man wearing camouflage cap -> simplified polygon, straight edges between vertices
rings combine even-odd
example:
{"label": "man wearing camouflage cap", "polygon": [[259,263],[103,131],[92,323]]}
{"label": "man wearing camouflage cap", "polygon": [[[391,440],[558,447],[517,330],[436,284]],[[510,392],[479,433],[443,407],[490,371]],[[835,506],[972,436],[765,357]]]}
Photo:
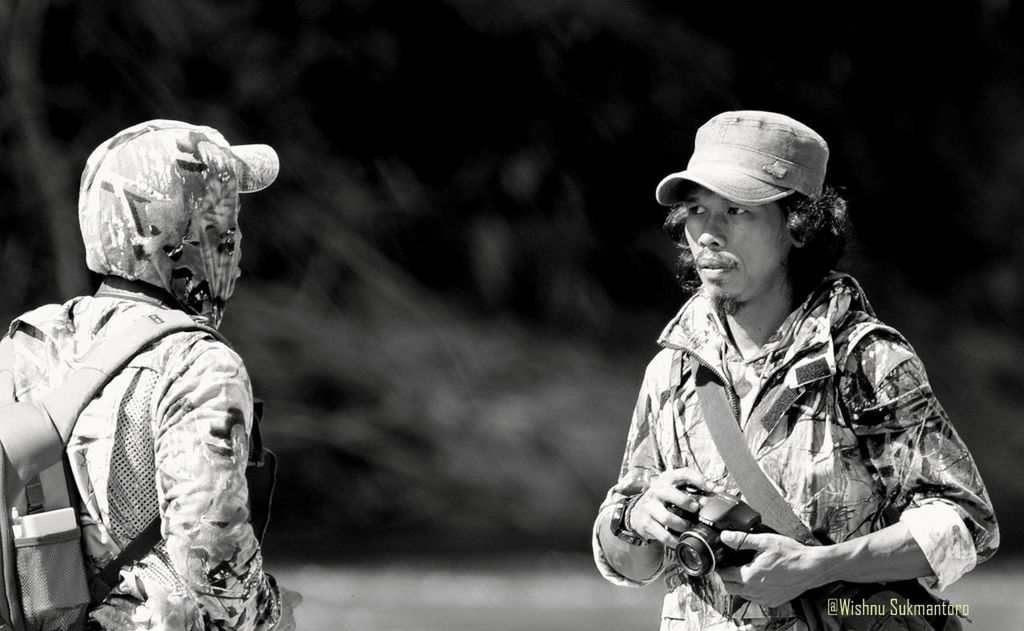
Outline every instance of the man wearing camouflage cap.
{"label": "man wearing camouflage cap", "polygon": [[[254,420],[250,381],[241,358],[224,343],[201,331],[172,333],[141,352],[83,409],[66,450],[81,499],[80,519],[88,572],[98,573],[159,516],[161,541],[137,560],[122,568],[108,596],[90,611],[86,628],[112,630],[158,629],[293,630],[292,605],[299,597],[279,588],[263,569],[259,543],[250,524],[245,473],[249,435]],[[16,319],[10,330],[16,351],[15,390],[23,401],[62,379],[88,349],[124,324],[177,309],[212,327],[218,326],[239,274],[241,235],[238,223],[239,195],[268,187],[278,174],[278,155],[267,145],[231,145],[214,128],[156,119],[124,130],[99,146],[88,159],[80,185],[79,218],[90,270],[104,276],[97,294],[39,308]]]}
{"label": "man wearing camouflage cap", "polygon": [[[694,293],[660,336],[661,350],[649,364],[634,413],[619,477],[602,505],[594,526],[593,549],[600,572],[614,584],[639,586],[663,578],[669,589],[662,613],[662,631],[956,628],[956,614],[917,618],[897,611],[874,618],[827,610],[828,601],[807,596],[857,585],[866,600],[903,580],[913,598],[926,598],[914,580],[942,590],[995,552],[1000,538],[991,504],[973,460],[931,390],[921,361],[900,333],[878,321],[855,279],[831,270],[841,256],[847,227],[846,204],[824,181],[829,148],[819,133],[786,115],[757,111],[735,111],[717,115],[699,129],[687,170],[665,176],[656,189],[656,201],[670,208],[665,228],[680,248],[681,280]],[[693,537],[680,538],[700,520],[714,522],[708,498],[725,491],[757,508],[774,532],[741,532],[719,525],[722,557],[709,554],[714,535],[698,527]],[[867,592],[869,584],[885,583],[890,587]]]}

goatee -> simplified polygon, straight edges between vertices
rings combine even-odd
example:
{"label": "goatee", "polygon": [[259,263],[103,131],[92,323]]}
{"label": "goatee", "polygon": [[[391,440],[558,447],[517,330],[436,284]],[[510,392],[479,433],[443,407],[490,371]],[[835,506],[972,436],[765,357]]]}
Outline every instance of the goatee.
{"label": "goatee", "polygon": [[739,310],[742,305],[737,301],[735,297],[726,294],[722,292],[713,290],[709,291],[705,288],[708,298],[711,302],[716,313],[721,317],[729,315],[735,315]]}

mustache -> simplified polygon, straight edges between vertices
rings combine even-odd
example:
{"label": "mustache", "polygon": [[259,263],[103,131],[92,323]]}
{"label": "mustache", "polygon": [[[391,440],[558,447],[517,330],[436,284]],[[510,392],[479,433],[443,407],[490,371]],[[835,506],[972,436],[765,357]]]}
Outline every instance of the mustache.
{"label": "mustache", "polygon": [[719,251],[703,250],[696,255],[695,259],[698,267],[720,269],[730,269],[738,266],[738,261],[733,257],[727,253]]}

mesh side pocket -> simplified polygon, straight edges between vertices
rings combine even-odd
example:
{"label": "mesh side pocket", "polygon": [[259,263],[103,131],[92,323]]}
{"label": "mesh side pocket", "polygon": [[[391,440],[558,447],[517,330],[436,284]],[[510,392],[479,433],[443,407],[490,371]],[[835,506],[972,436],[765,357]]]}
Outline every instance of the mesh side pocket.
{"label": "mesh side pocket", "polygon": [[79,529],[70,530],[37,537],[15,540],[18,575],[26,626],[29,631],[55,631],[79,628],[89,601],[89,597],[80,540]]}

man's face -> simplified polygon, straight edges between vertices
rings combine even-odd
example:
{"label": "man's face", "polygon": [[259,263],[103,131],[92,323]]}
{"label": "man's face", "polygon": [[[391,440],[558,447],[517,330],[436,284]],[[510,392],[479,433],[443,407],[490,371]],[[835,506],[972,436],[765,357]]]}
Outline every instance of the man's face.
{"label": "man's face", "polygon": [[687,243],[692,253],[703,286],[715,303],[728,312],[777,292],[788,292],[788,276],[785,264],[794,242],[786,226],[783,212],[777,203],[758,206],[745,206],[736,204],[700,186],[695,186],[681,205],[686,209],[685,231]]}

